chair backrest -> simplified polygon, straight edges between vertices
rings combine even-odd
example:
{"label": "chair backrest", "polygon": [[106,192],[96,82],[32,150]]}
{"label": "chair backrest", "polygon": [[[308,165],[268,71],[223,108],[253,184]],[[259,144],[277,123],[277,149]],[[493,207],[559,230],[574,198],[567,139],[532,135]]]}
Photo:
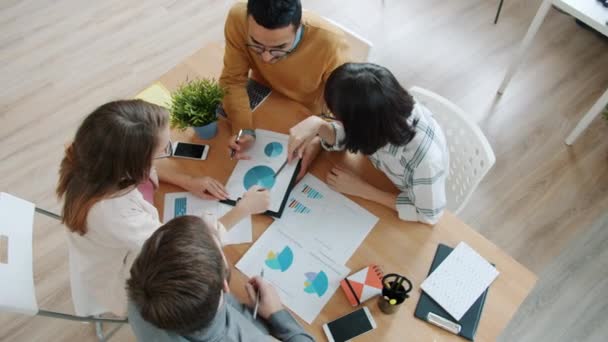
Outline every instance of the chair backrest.
{"label": "chair backrest", "polygon": [[367,62],[373,45],[370,41],[366,39],[361,36],[338,23],[326,17],[322,18],[332,25],[341,29],[345,33],[347,42],[349,46],[351,56],[355,62]]}
{"label": "chair backrest", "polygon": [[29,202],[6,193],[0,191],[0,311],[6,311],[34,316],[38,313],[38,309],[33,278],[33,260],[32,247],[33,221],[35,205]]}
{"label": "chair backrest", "polygon": [[412,87],[409,91],[412,96],[430,110],[445,134],[449,152],[450,163],[446,186],[447,209],[455,213],[459,212],[466,204],[473,192],[495,162],[495,155],[489,143],[477,124],[470,119],[463,110],[448,100],[435,93],[419,87]]}

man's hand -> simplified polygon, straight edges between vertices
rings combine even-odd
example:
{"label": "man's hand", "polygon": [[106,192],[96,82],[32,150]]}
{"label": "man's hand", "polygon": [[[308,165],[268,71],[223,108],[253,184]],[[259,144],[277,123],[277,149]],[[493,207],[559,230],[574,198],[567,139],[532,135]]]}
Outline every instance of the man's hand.
{"label": "man's hand", "polygon": [[223,185],[218,181],[210,177],[204,176],[206,177],[191,177],[182,185],[185,189],[199,197],[205,199],[215,199],[224,200],[228,198],[228,194],[225,189]]}
{"label": "man's hand", "polygon": [[252,302],[251,307],[254,308],[258,291],[260,294],[260,300],[258,310],[258,315],[267,321],[273,314],[283,309],[283,307],[278,294],[273,286],[258,276],[249,279],[248,283],[245,285],[246,291],[251,302]]}
{"label": "man's hand", "polygon": [[369,191],[371,186],[366,182],[360,178],[349,171],[341,167],[335,167],[327,174],[327,183],[332,189],[341,193],[352,195],[360,197],[364,197],[364,194]]}
{"label": "man's hand", "polygon": [[302,157],[302,161],[300,170],[297,176],[297,181],[301,180],[304,177],[313,161],[315,160],[319,153],[321,149],[321,138],[316,137],[305,147]]}
{"label": "man's hand", "polygon": [[236,139],[236,135],[232,136],[229,141],[229,145],[230,151],[235,150],[234,159],[240,160],[242,159],[247,160],[251,158],[245,152],[252,146],[255,141],[255,139],[252,135],[248,134],[242,134],[237,144]]}

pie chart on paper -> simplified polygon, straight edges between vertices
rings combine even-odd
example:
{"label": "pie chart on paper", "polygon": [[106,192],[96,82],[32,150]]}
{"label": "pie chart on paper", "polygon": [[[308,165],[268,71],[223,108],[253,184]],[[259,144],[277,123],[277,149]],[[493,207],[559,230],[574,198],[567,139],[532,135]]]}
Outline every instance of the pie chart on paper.
{"label": "pie chart on paper", "polygon": [[264,151],[265,155],[272,158],[272,157],[276,157],[280,155],[283,151],[283,146],[281,143],[277,142],[272,142],[270,143],[269,143],[265,146]]}
{"label": "pie chart on paper", "polygon": [[276,270],[280,270],[281,272],[285,272],[292,265],[294,257],[292,250],[289,246],[285,246],[281,252],[277,254],[273,251],[270,251],[267,255],[267,259],[266,257],[265,264],[270,268]]}
{"label": "pie chart on paper", "polygon": [[267,166],[261,165],[253,167],[246,172],[244,178],[244,186],[247,190],[253,186],[256,185],[266,189],[271,189],[275,183],[274,170]]}
{"label": "pie chart on paper", "polygon": [[324,271],[321,271],[317,273],[313,272],[309,272],[305,274],[306,279],[307,279],[304,283],[305,288],[304,289],[305,293],[315,294],[319,297],[321,297],[326,293],[328,289],[329,283],[328,277]]}

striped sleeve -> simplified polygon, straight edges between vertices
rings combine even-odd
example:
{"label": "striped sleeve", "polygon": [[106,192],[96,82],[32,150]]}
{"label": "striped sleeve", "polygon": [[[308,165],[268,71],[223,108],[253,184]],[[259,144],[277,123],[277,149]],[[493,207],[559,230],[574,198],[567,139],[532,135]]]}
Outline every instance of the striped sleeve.
{"label": "striped sleeve", "polygon": [[446,172],[445,168],[437,163],[425,163],[423,160],[413,172],[412,183],[406,190],[399,194],[396,200],[396,206],[400,219],[410,221],[418,221],[432,225],[437,223],[443,214],[446,204],[445,188]]}
{"label": "striped sleeve", "polygon": [[325,150],[330,151],[340,151],[344,150],[345,130],[341,123],[335,121],[331,121],[330,124],[334,130],[335,136],[335,141],[334,145],[328,145],[325,141],[321,140],[321,145]]}

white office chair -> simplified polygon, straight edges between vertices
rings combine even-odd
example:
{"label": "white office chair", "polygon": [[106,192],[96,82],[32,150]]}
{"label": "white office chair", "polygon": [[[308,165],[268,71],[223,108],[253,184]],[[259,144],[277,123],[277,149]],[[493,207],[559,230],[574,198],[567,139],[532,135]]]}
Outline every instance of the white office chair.
{"label": "white office chair", "polygon": [[350,30],[338,23],[326,17],[322,18],[328,22],[328,23],[340,29],[345,33],[347,42],[350,48],[350,52],[354,62],[367,62],[373,45],[370,41],[362,37],[356,33]]}
{"label": "white office chair", "polygon": [[[100,341],[107,341],[124,323],[128,323],[126,319],[116,319],[76,316],[52,311],[42,310],[38,308],[33,278],[33,261],[32,246],[34,213],[36,212],[60,220],[60,216],[39,208],[32,203],[0,191],[0,280],[0,311],[24,314],[30,316],[43,316],[74,321],[95,323],[97,336]],[[102,323],[117,323],[120,324],[104,336]]]}
{"label": "white office chair", "polygon": [[446,186],[447,209],[457,214],[463,209],[473,192],[495,162],[495,155],[488,141],[478,126],[469,118],[463,110],[448,100],[428,90],[413,86],[409,91],[414,98],[428,108],[433,114],[435,119],[444,132],[449,150],[450,168]]}

